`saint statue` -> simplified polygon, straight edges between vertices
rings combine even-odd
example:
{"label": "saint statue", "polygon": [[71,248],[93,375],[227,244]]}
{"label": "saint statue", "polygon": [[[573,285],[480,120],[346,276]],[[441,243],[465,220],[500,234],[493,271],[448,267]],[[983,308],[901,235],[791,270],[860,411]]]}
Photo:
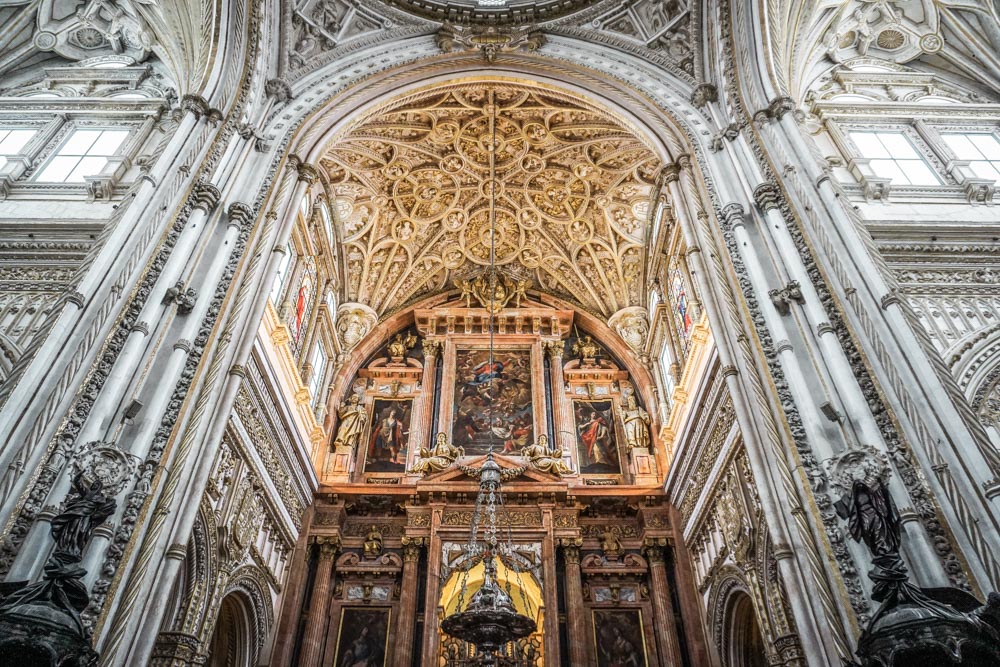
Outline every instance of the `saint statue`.
{"label": "saint statue", "polygon": [[606,560],[616,562],[624,551],[621,542],[613,532],[609,526],[602,535],[600,545],[603,553]]}
{"label": "saint statue", "polygon": [[435,446],[430,450],[422,447],[419,452],[419,458],[408,472],[412,473],[425,474],[447,470],[459,456],[464,456],[464,449],[460,447],[454,447],[448,441],[446,433],[441,432],[437,434]]}
{"label": "saint statue", "polygon": [[102,480],[96,479],[88,485],[80,472],[72,481],[72,493],[67,497],[63,511],[51,520],[51,531],[55,544],[54,556],[58,557],[63,562],[81,562],[84,551],[95,529],[114,513],[117,501],[105,495]]}
{"label": "saint statue", "polygon": [[339,425],[333,444],[334,448],[342,446],[356,447],[360,441],[363,431],[368,419],[367,413],[364,407],[360,402],[360,395],[352,394],[345,405],[338,411]]}
{"label": "saint statue", "polygon": [[532,466],[541,471],[559,475],[565,475],[572,474],[572,470],[563,462],[562,457],[563,453],[561,449],[549,449],[547,436],[540,435],[537,442],[526,446],[521,449],[521,455],[530,460]]}
{"label": "saint statue", "polygon": [[625,401],[620,413],[627,448],[630,452],[634,448],[650,448],[650,437],[649,428],[650,418],[648,412],[639,406],[634,396],[630,394]]}
{"label": "saint statue", "polygon": [[371,530],[367,535],[363,547],[363,552],[365,557],[371,559],[377,558],[382,553],[383,547],[383,538],[381,532],[378,531],[376,526],[372,525]]}

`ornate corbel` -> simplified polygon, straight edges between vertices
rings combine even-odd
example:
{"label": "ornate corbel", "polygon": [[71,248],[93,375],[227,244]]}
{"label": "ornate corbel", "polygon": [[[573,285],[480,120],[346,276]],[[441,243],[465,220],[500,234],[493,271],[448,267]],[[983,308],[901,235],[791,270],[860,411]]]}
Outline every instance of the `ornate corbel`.
{"label": "ornate corbel", "polygon": [[805,300],[801,290],[800,284],[796,281],[791,281],[782,288],[770,290],[768,294],[777,311],[783,316],[790,314],[790,306],[793,302],[800,305],[804,304]]}

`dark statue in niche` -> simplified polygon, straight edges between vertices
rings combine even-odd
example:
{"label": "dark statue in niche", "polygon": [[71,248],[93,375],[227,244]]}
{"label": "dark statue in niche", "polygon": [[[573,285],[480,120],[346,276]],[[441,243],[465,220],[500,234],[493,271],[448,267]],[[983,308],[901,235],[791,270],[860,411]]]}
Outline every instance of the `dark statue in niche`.
{"label": "dark statue in niche", "polygon": [[89,645],[89,634],[79,615],[89,604],[89,596],[83,578],[87,571],[80,566],[85,550],[98,526],[114,513],[117,504],[98,477],[89,481],[82,471],[72,479],[72,486],[60,513],[51,521],[51,533],[56,546],[44,567],[43,579],[37,583],[18,582],[6,586],[6,590],[15,589],[0,600],[0,654],[14,663],[80,666],[96,664],[98,656]]}
{"label": "dark statue in niche", "polygon": [[857,652],[862,661],[853,665],[866,667],[905,667],[909,665],[962,665],[977,667],[1000,664],[1000,594],[991,593],[985,606],[966,592],[956,589],[922,589],[909,582],[908,570],[901,556],[901,518],[884,480],[853,480],[852,489],[834,504],[839,517],[847,520],[850,533],[854,540],[865,544],[871,553],[874,567],[868,574],[874,583],[872,598],[882,603],[860,637]]}

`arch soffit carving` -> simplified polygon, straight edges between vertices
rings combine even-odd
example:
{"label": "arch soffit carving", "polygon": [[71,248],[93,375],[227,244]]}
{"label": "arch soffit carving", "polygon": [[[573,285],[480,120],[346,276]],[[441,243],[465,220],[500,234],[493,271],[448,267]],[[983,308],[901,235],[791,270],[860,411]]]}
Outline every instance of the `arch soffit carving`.
{"label": "arch soffit carving", "polygon": [[710,590],[706,607],[708,618],[707,618],[714,648],[722,659],[722,664],[728,664],[729,648],[728,638],[731,622],[730,615],[737,602],[743,597],[749,600],[754,613],[756,623],[760,626],[760,621],[753,595],[743,574],[736,566],[728,565],[720,569]]}
{"label": "arch soffit carving", "polygon": [[255,640],[251,646],[251,664],[256,664],[260,652],[273,628],[274,616],[272,600],[267,587],[265,574],[255,565],[245,565],[235,570],[220,599],[220,603],[227,598],[236,598],[242,608],[250,625],[250,635]]}

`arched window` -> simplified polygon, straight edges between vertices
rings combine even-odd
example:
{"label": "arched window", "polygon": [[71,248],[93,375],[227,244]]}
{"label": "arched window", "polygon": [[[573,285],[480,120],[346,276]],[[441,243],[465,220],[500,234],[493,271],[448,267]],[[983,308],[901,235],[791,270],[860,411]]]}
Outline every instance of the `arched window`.
{"label": "arched window", "polygon": [[681,358],[686,358],[688,350],[690,335],[693,324],[688,292],[683,271],[676,258],[672,262],[668,274],[667,294],[679,346]]}
{"label": "arched window", "polygon": [[244,602],[238,594],[231,594],[222,599],[219,613],[209,645],[208,667],[249,667],[251,663],[251,647],[255,639],[252,634],[251,621]]}

